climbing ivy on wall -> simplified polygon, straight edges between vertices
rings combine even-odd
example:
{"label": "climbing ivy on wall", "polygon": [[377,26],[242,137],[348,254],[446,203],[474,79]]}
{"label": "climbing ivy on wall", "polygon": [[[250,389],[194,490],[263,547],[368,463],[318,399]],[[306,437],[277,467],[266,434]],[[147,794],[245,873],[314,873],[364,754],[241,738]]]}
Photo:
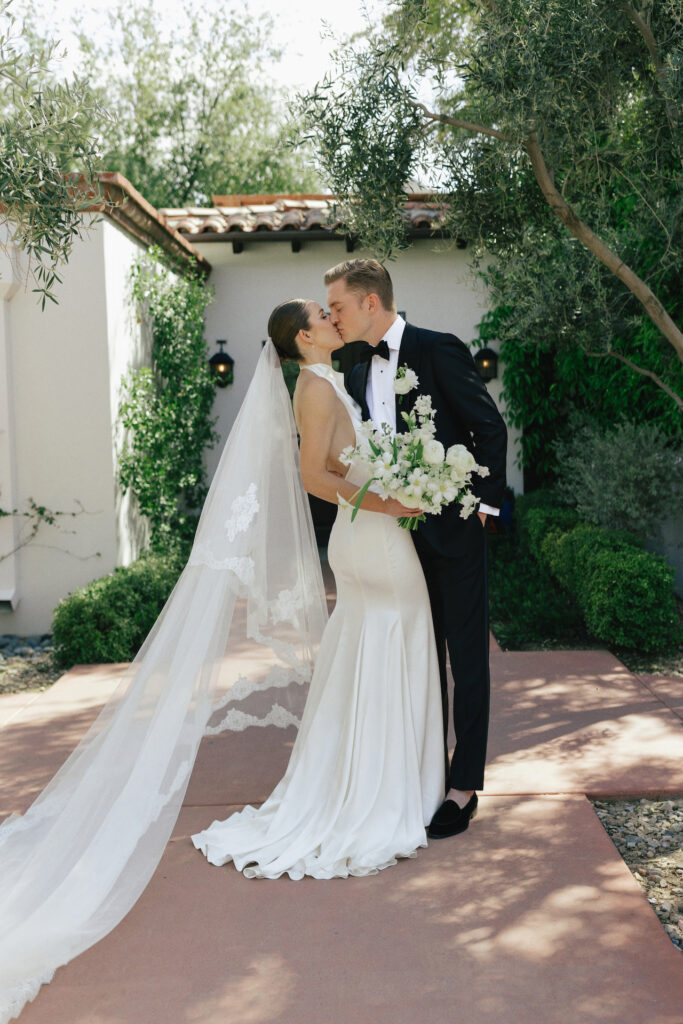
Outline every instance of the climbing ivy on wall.
{"label": "climbing ivy on wall", "polygon": [[135,493],[141,512],[150,520],[152,550],[171,550],[190,541],[208,488],[203,458],[204,451],[219,440],[210,414],[216,390],[208,366],[208,354],[204,336],[204,312],[213,299],[213,289],[203,279],[183,277],[163,261],[164,255],[158,247],[152,247],[135,262],[130,273],[131,297],[138,319],[148,325],[152,339],[152,365],[129,370],[122,380],[119,416],[124,433],[119,459],[119,480],[123,490]]}

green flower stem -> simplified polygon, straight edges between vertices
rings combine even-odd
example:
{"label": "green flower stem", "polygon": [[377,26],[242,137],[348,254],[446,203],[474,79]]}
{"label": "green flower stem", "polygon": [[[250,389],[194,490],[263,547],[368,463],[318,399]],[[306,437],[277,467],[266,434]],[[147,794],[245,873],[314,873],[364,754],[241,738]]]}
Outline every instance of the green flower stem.
{"label": "green flower stem", "polygon": [[424,512],[418,516],[404,517],[399,517],[397,520],[399,527],[413,531],[417,530],[419,522],[424,522],[426,518]]}

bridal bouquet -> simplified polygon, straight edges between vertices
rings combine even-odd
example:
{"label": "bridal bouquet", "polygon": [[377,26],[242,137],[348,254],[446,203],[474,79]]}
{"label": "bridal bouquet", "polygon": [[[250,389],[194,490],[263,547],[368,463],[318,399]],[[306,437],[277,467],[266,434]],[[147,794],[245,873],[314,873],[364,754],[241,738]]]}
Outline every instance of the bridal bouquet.
{"label": "bridal bouquet", "polygon": [[[398,518],[398,524],[414,531],[427,514],[439,514],[444,506],[456,501],[462,505],[460,516],[467,519],[480,501],[470,491],[472,474],[488,476],[489,468],[477,465],[472,455],[464,445],[456,444],[446,449],[435,437],[434,412],[430,394],[417,397],[412,413],[400,413],[409,428],[405,433],[394,435],[389,425],[383,424],[382,429],[377,429],[371,421],[365,421],[360,429],[361,439],[357,445],[344,448],[339,459],[345,465],[361,463],[372,474],[355,497],[353,520],[370,485],[376,481],[380,495],[384,498],[393,497],[403,504],[422,510],[419,516]],[[417,385],[417,378],[413,371],[402,367],[394,383],[395,392],[401,396]]]}

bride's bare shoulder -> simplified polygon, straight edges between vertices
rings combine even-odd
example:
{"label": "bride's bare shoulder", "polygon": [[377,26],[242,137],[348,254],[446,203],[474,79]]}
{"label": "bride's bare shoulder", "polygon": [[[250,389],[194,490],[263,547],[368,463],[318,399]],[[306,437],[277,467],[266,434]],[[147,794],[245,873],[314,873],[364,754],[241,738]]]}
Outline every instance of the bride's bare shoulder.
{"label": "bride's bare shoulder", "polygon": [[302,369],[298,377],[293,397],[293,409],[299,429],[304,418],[313,424],[325,420],[329,420],[334,413],[336,395],[330,382],[315,374]]}
{"label": "bride's bare shoulder", "polygon": [[294,401],[298,404],[304,403],[308,405],[329,405],[333,403],[335,395],[334,389],[330,382],[314,373],[307,372],[302,368],[297,379],[294,394]]}

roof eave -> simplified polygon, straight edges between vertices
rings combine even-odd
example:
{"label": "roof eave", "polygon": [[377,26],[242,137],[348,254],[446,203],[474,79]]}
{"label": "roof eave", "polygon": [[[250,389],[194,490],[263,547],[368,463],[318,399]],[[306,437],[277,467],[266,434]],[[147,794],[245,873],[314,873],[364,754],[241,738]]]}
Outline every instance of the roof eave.
{"label": "roof eave", "polygon": [[[347,251],[352,252],[358,245],[358,239],[346,232],[333,229],[318,228],[314,229],[293,229],[244,231],[234,230],[223,232],[206,231],[182,234],[192,244],[235,243],[240,245],[240,251],[247,244],[258,242],[288,242],[295,243],[299,246],[306,241],[346,242]],[[411,241],[419,239],[452,239],[452,234],[448,229],[440,228],[421,227],[408,229],[407,238]],[[458,238],[455,244],[460,248],[465,248],[467,242]]]}
{"label": "roof eave", "polygon": [[161,216],[124,176],[117,172],[100,172],[95,176],[99,184],[101,200],[92,204],[88,209],[103,213],[147,247],[156,243],[166,252],[187,276],[208,276],[211,270],[211,264],[193,245],[189,237],[168,226]]}

